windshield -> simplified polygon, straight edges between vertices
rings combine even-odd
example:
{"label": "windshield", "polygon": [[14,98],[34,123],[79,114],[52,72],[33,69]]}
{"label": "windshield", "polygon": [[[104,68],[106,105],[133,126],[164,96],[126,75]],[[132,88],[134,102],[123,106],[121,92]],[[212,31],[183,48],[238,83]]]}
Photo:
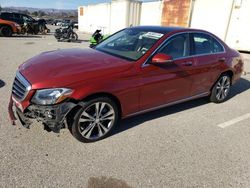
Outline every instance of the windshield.
{"label": "windshield", "polygon": [[126,59],[133,60],[137,60],[141,57],[159,40],[163,35],[162,33],[148,31],[144,31],[137,29],[131,28],[120,31],[102,42],[95,47],[95,49],[106,53]]}

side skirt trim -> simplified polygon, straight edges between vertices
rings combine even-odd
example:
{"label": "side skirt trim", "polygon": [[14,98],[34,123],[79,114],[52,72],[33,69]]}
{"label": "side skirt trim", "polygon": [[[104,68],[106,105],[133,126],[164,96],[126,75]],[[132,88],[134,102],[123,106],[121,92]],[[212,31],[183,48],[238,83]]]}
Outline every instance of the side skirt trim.
{"label": "side skirt trim", "polygon": [[128,115],[122,118],[123,119],[134,116],[145,113],[159,109],[170,106],[181,103],[195,99],[196,99],[207,96],[211,93],[209,92],[206,92],[196,95],[186,98],[172,102],[158,106],[151,108],[136,112]]}

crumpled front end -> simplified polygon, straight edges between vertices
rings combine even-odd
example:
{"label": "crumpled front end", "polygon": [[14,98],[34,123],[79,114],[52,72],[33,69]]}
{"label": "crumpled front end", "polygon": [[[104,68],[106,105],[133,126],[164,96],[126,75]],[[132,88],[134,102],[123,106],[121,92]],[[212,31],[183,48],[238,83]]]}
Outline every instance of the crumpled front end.
{"label": "crumpled front end", "polygon": [[55,105],[41,105],[33,104],[30,102],[35,92],[32,88],[30,83],[23,77],[21,73],[17,72],[12,88],[12,92],[9,104],[8,110],[10,119],[14,126],[18,116],[18,118],[24,127],[29,128],[32,123],[32,118],[43,124],[45,130],[50,131],[59,132],[60,129],[64,127],[64,121],[67,115],[77,104],[74,103],[67,100]]}

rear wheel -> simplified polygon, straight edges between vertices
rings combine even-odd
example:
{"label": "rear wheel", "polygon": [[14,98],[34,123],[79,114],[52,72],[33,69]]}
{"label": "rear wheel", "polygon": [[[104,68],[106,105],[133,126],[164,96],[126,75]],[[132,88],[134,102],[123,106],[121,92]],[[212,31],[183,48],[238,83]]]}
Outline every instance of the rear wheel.
{"label": "rear wheel", "polygon": [[110,98],[104,97],[98,97],[100,98],[93,99],[86,102],[85,102],[75,115],[71,127],[69,127],[72,134],[77,139],[82,142],[93,142],[99,140],[100,140],[106,137],[112,132],[113,128],[117,125],[119,120],[119,116],[118,109],[116,103],[111,100]]}
{"label": "rear wheel", "polygon": [[222,74],[221,76],[215,84],[212,89],[212,93],[211,94],[210,99],[212,102],[219,103],[224,102],[227,98],[230,90],[231,84],[231,77],[227,74]]}
{"label": "rear wheel", "polygon": [[74,32],[72,33],[71,33],[70,37],[70,41],[74,42],[78,40],[78,35]]}
{"label": "rear wheel", "polygon": [[6,37],[11,37],[13,33],[12,29],[8,26],[2,26],[0,29],[0,35]]}

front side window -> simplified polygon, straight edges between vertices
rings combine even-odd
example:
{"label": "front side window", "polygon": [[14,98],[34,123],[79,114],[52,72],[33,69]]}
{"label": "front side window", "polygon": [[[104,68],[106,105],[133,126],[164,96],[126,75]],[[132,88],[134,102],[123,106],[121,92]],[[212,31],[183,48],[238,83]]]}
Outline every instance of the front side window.
{"label": "front side window", "polygon": [[28,16],[22,15],[23,20],[26,22],[32,22],[33,20],[34,19]]}
{"label": "front side window", "polygon": [[224,50],[222,46],[219,42],[209,35],[202,33],[195,33],[193,34],[194,48],[194,55],[205,54],[210,54],[214,53],[223,52]]}
{"label": "front side window", "polygon": [[133,60],[137,60],[141,57],[159,40],[164,34],[162,33],[150,31],[146,31],[139,29],[134,28],[130,28],[121,31],[108,38],[96,46],[95,49],[111,55],[117,56],[126,59]]}
{"label": "front side window", "polygon": [[21,19],[20,14],[14,14],[16,13],[13,14],[15,19]]}
{"label": "front side window", "polygon": [[158,52],[159,53],[164,53],[164,54],[172,56],[174,60],[175,59],[185,57],[190,55],[190,50],[189,35],[187,34],[180,34],[171,38]]}

